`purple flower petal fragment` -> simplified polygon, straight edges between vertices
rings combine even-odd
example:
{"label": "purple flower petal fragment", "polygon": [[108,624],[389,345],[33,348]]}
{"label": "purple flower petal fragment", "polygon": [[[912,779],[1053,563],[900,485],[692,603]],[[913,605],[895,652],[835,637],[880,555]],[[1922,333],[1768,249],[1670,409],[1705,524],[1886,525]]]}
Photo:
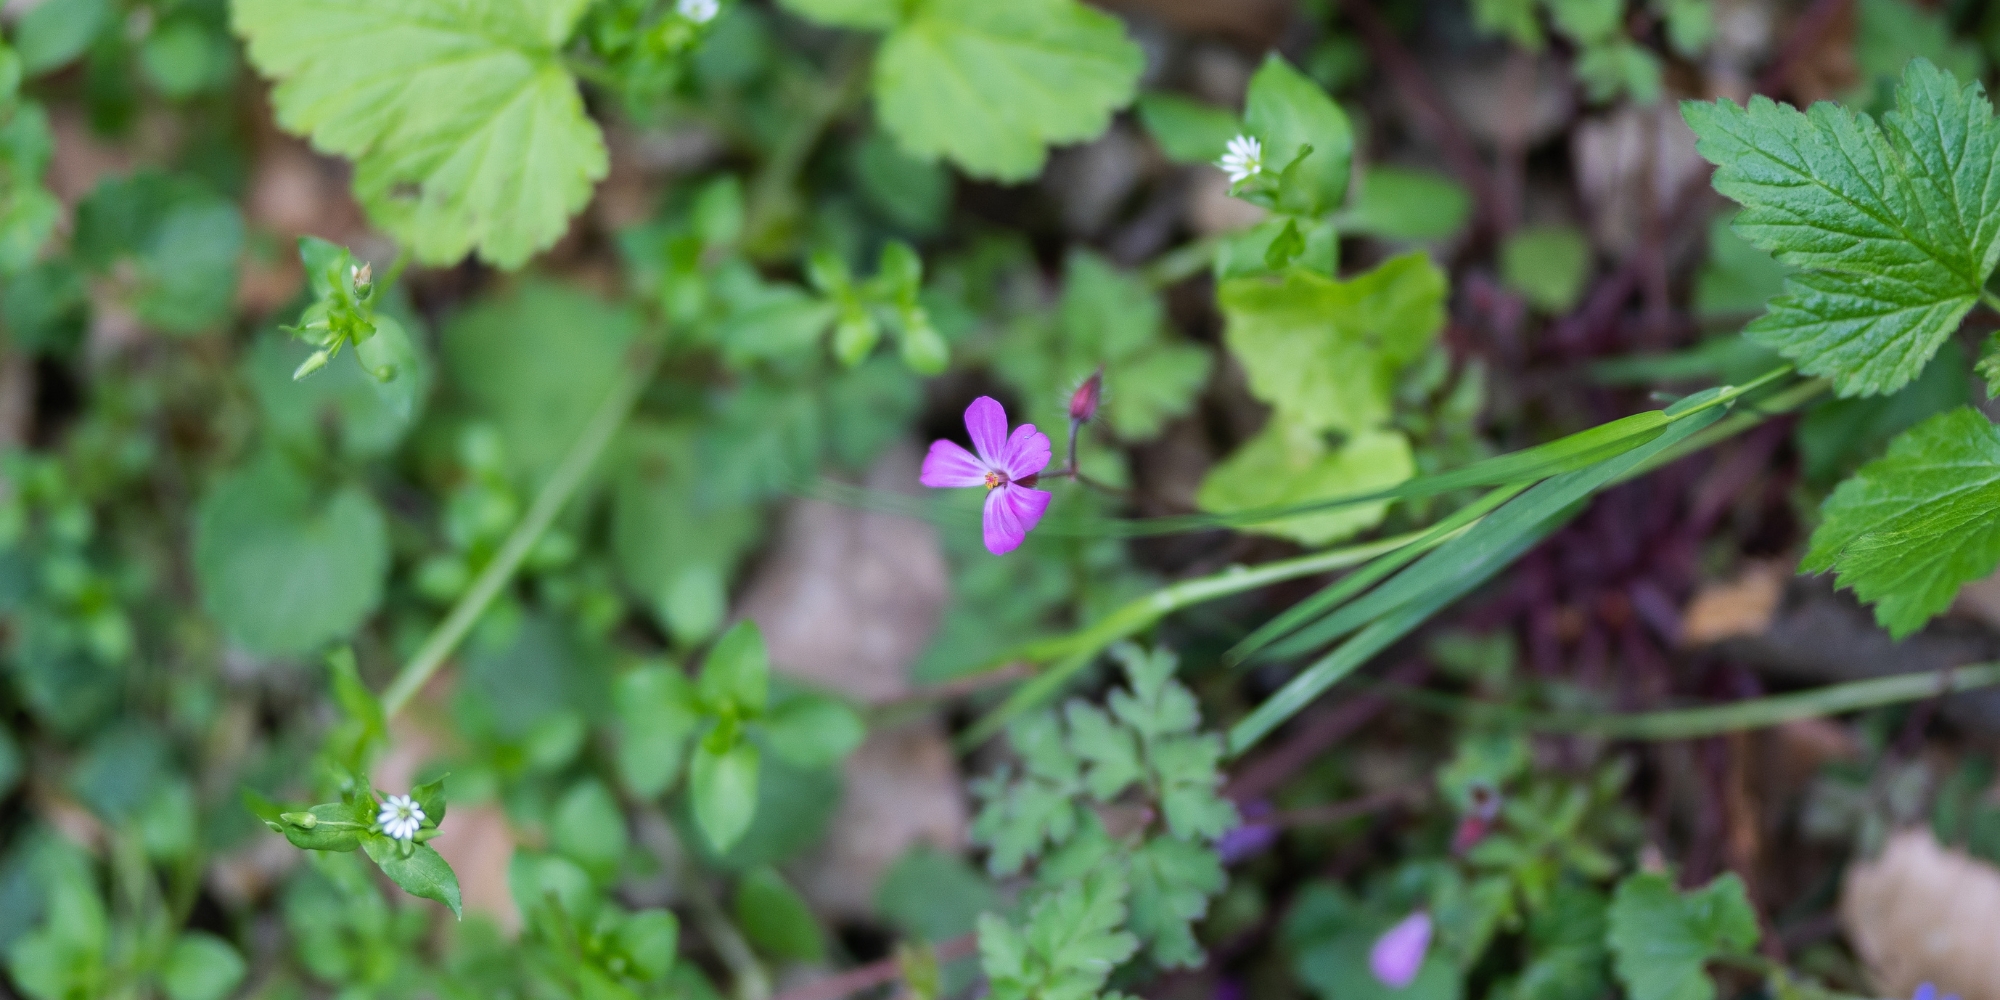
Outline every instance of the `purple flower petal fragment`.
{"label": "purple flower petal fragment", "polygon": [[989,469],[999,470],[1005,467],[1004,458],[1008,436],[1006,414],[1001,404],[990,397],[982,396],[972,401],[965,414],[965,422],[976,453],[981,462]]}
{"label": "purple flower petal fragment", "polygon": [[990,491],[985,502],[983,522],[983,536],[986,547],[995,555],[1003,555],[1017,548],[1042,517],[1052,497],[1049,493],[1008,483]]}
{"label": "purple flower petal fragment", "polygon": [[1046,435],[1038,432],[1033,424],[1025,424],[1017,427],[1007,441],[1001,464],[1002,471],[1006,472],[1010,479],[1017,481],[1025,480],[1038,475],[1048,466],[1052,456],[1051,443]]}
{"label": "purple flower petal fragment", "polygon": [[923,463],[920,479],[922,485],[934,488],[955,488],[985,486],[988,469],[972,454],[954,442],[939,439],[933,443]]}
{"label": "purple flower petal fragment", "polygon": [[1278,827],[1265,823],[1250,821],[1233,828],[1216,841],[1216,847],[1224,865],[1233,865],[1267,851],[1276,843],[1281,832]]}
{"label": "purple flower petal fragment", "polygon": [[1428,950],[1433,929],[1431,919],[1426,912],[1418,911],[1392,927],[1378,938],[1371,949],[1369,959],[1370,969],[1376,979],[1388,987],[1399,990],[1408,987],[1417,977]]}
{"label": "purple flower petal fragment", "polygon": [[1957,994],[1948,994],[1940,998],[1938,989],[1933,983],[1925,982],[1917,987],[1912,1000],[1961,1000]]}

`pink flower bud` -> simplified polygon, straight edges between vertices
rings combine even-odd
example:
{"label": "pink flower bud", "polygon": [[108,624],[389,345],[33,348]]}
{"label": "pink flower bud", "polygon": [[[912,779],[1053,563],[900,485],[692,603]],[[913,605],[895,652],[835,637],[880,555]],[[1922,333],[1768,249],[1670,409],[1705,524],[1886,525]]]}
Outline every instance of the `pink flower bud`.
{"label": "pink flower bud", "polygon": [[1101,393],[1103,371],[1101,366],[1079,386],[1072,396],[1069,405],[1069,414],[1072,420],[1081,423],[1087,423],[1093,419],[1099,406]]}
{"label": "pink flower bud", "polygon": [[1417,911],[1382,934],[1371,948],[1369,959],[1370,969],[1377,980],[1388,987],[1399,990],[1408,987],[1417,977],[1428,951],[1433,928],[1431,919],[1425,911]]}

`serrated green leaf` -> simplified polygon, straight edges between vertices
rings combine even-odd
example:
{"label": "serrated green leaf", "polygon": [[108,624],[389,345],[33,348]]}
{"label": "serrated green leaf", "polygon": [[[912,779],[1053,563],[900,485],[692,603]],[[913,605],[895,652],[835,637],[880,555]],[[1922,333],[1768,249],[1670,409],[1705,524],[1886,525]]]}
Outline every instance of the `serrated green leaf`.
{"label": "serrated green leaf", "polygon": [[389,878],[411,895],[433,900],[447,906],[457,918],[463,919],[460,884],[449,864],[432,848],[425,844],[416,844],[407,856],[402,855],[402,845],[386,837],[372,836],[363,840],[363,849]]}
{"label": "serrated green leaf", "polygon": [[1129,929],[1145,943],[1152,960],[1163,967],[1199,967],[1205,956],[1190,926],[1207,915],[1209,899],[1222,891],[1228,879],[1215,849],[1169,836],[1156,836],[1131,855],[1128,869],[1131,888]]}
{"label": "serrated green leaf", "polygon": [[989,845],[988,868],[994,875],[1010,875],[1020,871],[1029,857],[1042,851],[1044,844],[1060,845],[1077,831],[1080,809],[1075,800],[1083,792],[1081,760],[1070,750],[1054,712],[1039,712],[1018,718],[1008,727],[1009,740],[1025,766],[1025,773],[1016,781],[1005,768],[995,776],[974,783],[973,792],[984,803],[970,830],[975,841]]}
{"label": "serrated green leaf", "polygon": [[[1399,431],[1369,430],[1352,436],[1337,450],[1328,447],[1320,435],[1301,431],[1281,412],[1273,417],[1265,430],[1209,470],[1197,494],[1197,503],[1205,512],[1228,513],[1284,507],[1326,498],[1366,494],[1404,482],[1415,472],[1415,458],[1407,439]],[[1245,526],[1245,530],[1285,537],[1313,546],[1330,543],[1378,525],[1386,515],[1390,501],[1376,501]]]}
{"label": "serrated green leaf", "polygon": [[1049,146],[1091,139],[1108,126],[1112,112],[1132,101],[1144,60],[1138,46],[1126,38],[1118,19],[1072,0],[1014,0],[1006,4],[977,0],[922,0],[903,24],[889,34],[875,58],[874,87],[879,120],[907,151],[923,159],[947,158],[970,175],[1001,181],[1023,181],[1041,172]]}
{"label": "serrated green leaf", "polygon": [[1876,604],[1876,621],[1900,639],[1948,607],[1962,584],[1989,576],[2000,562],[2000,433],[1982,413],[1968,407],[1935,416],[1895,439],[1884,457],[1867,465],[1836,489],[1821,508],[1825,520],[1813,535],[1801,568],[1810,572],[1836,571],[1839,586],[1853,589],[1863,601]]}
{"label": "serrated green leaf", "polygon": [[1024,929],[1017,931],[992,915],[982,916],[979,927],[981,959],[995,1000],[1086,1000],[1100,991],[1113,969],[1135,954],[1140,942],[1122,929],[1127,915],[1126,898],[1131,889],[1117,870],[1102,867],[1042,898],[1030,908]]}
{"label": "serrated green leaf", "polygon": [[265,655],[302,655],[351,632],[379,605],[389,567],[387,528],[381,509],[367,492],[351,485],[320,493],[282,457],[267,454],[221,480],[198,504],[194,536],[194,569],[204,605],[236,642]]}
{"label": "serrated green leaf", "polygon": [[1253,394],[1279,409],[1301,431],[1338,430],[1357,432],[1373,429],[1388,420],[1396,376],[1403,367],[1421,356],[1444,323],[1445,275],[1421,252],[1393,258],[1347,282],[1295,269],[1277,280],[1252,278],[1224,282],[1217,297],[1227,321],[1226,342],[1244,367]]}
{"label": "serrated green leaf", "polygon": [[476,250],[482,260],[513,269],[560,237],[609,167],[602,136],[589,116],[560,52],[587,3],[582,0],[502,0],[473,4],[450,0],[240,0],[232,5],[235,30],[246,38],[252,63],[279,82],[273,96],[281,125],[312,138],[317,148],[355,160],[355,193],[378,222],[427,264],[450,264]]}
{"label": "serrated green leaf", "polygon": [[1711,219],[1707,240],[1708,256],[1697,276],[1694,298],[1695,312],[1704,317],[1759,313],[1771,298],[1783,292],[1785,280],[1793,271],[1733,232],[1732,214]]}
{"label": "serrated green leaf", "polygon": [[1757,918],[1746,897],[1742,881],[1734,874],[1725,874],[1701,889],[1678,894],[1667,875],[1641,872],[1625,879],[1617,888],[1609,912],[1607,941],[1615,957],[1615,970],[1633,1000],[1714,1000],[1717,988],[1705,971],[1706,963],[1719,956],[1745,953],[1759,938]]}
{"label": "serrated green leaf", "polygon": [[755,815],[758,798],[759,750],[754,744],[745,741],[719,752],[710,749],[705,742],[697,745],[690,768],[690,794],[695,818],[709,844],[719,853],[728,851],[748,830]]}
{"label": "serrated green leaf", "polygon": [[1085,762],[1084,785],[1095,798],[1108,802],[1114,800],[1123,790],[1146,775],[1134,734],[1113,722],[1108,714],[1079,700],[1066,706],[1065,717],[1069,727],[1069,742],[1076,755]]}
{"label": "serrated green leaf", "polygon": [[1962,86],[1949,74],[1920,59],[1908,66],[1893,109],[1881,122],[1823,102],[1802,113],[1759,96],[1746,109],[1729,101],[1684,103],[1683,114],[1698,136],[1700,153],[1716,165],[1715,188],[1745,206],[1734,224],[1737,232],[1784,263],[1802,269],[1745,335],[1796,360],[1804,373],[1827,376],[1842,396],[1890,393],[1913,379],[1974,304],[2000,255],[2000,129],[1979,83]]}

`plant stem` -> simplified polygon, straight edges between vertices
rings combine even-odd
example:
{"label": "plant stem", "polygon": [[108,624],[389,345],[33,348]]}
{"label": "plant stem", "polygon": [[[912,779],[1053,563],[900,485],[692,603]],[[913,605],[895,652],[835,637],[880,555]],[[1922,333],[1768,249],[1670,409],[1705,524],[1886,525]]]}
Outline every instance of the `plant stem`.
{"label": "plant stem", "polygon": [[1989,663],[1829,685],[1809,690],[1709,706],[1627,714],[1535,713],[1432,692],[1407,690],[1386,692],[1392,697],[1435,711],[1488,713],[1497,721],[1510,722],[1528,730],[1649,741],[1694,739],[1844,713],[2000,685],[2000,663]]}
{"label": "plant stem", "polygon": [[620,377],[536,497],[530,509],[458,602],[426,639],[413,659],[402,670],[382,696],[384,718],[393,718],[431,678],[514,575],[518,567],[572,497],[637,402],[662,355],[655,340],[635,347],[633,362]]}
{"label": "plant stem", "polygon": [[993,669],[1002,669],[1021,662],[1057,662],[1018,688],[1003,704],[977,722],[960,739],[961,747],[976,746],[998,732],[1014,716],[1046,700],[1109,645],[1149,628],[1169,614],[1187,607],[1291,579],[1355,566],[1423,539],[1425,532],[1415,532],[1386,539],[1348,546],[1250,568],[1236,565],[1214,575],[1182,581],[1123,605],[1095,623],[1074,633],[1024,645],[994,661]]}

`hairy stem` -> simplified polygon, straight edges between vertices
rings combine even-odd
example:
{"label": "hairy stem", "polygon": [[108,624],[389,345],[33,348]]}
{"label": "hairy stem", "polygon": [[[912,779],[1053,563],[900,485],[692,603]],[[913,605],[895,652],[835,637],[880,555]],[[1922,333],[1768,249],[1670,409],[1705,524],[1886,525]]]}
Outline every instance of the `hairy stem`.
{"label": "hairy stem", "polygon": [[426,639],[413,659],[402,669],[381,698],[385,718],[393,718],[431,678],[514,575],[523,560],[568,503],[615,434],[624,423],[649,381],[661,354],[655,343],[649,342],[635,349],[636,358],[616,383],[536,497],[530,509],[458,602]]}

